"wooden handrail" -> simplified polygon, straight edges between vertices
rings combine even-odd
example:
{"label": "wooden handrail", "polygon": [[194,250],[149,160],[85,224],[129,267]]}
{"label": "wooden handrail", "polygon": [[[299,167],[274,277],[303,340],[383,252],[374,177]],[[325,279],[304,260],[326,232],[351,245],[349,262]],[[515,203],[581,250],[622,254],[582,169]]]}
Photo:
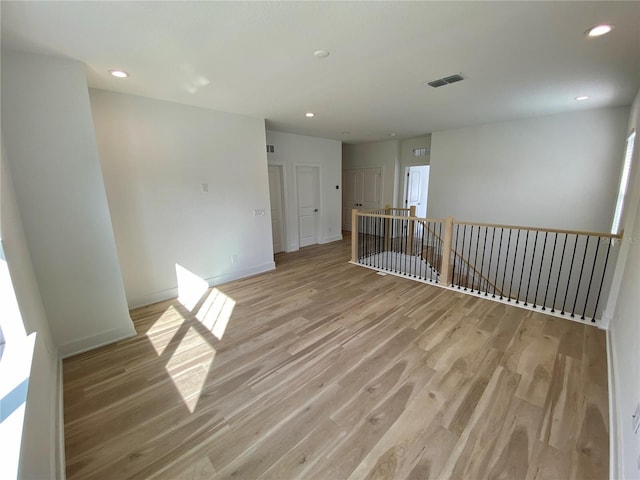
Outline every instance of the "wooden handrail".
{"label": "wooden handrail", "polygon": [[[561,233],[573,235],[596,236],[606,238],[615,238],[619,239],[623,238],[624,230],[617,234],[601,232],[570,230],[556,229],[552,228],[536,227],[501,224],[497,224],[473,222],[461,221],[454,220],[453,224],[498,228],[556,233]],[[364,216],[386,218],[404,220],[409,220],[419,222],[444,223],[446,219],[438,219],[415,217],[399,216],[383,214],[369,213],[365,211],[358,211],[357,215]],[[376,209],[380,211],[385,209]]]}
{"label": "wooden handrail", "polygon": [[615,234],[600,232],[569,230],[539,227],[519,226],[514,225],[496,224],[473,222],[459,221],[455,221],[454,224],[496,228],[535,231],[553,233],[561,233],[573,235],[594,236],[609,238],[622,238],[624,232],[620,232],[619,234]]}

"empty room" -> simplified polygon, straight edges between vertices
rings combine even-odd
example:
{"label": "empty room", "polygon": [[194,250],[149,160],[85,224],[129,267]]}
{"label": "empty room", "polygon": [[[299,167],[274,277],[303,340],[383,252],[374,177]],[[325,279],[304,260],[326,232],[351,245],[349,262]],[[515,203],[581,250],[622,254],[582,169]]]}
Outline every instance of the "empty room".
{"label": "empty room", "polygon": [[250,480],[461,479],[640,479],[640,59],[640,1],[196,2],[1,1],[0,328],[0,477],[22,479],[245,479]]}

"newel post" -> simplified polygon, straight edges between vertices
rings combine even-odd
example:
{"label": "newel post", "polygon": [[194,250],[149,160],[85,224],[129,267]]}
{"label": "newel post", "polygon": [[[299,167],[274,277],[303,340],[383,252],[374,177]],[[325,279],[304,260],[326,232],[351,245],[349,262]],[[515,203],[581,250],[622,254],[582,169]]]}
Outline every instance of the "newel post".
{"label": "newel post", "polygon": [[351,261],[357,264],[358,258],[358,209],[352,209],[351,236],[352,243],[351,248]]}
{"label": "newel post", "polygon": [[415,223],[413,219],[416,214],[416,206],[410,206],[409,215],[410,220],[408,222],[407,235],[406,250],[405,254],[409,255],[413,255],[414,231],[415,227]]}
{"label": "newel post", "polygon": [[[391,218],[385,218],[384,237],[384,251],[390,251],[391,237],[390,227],[391,227]],[[385,215],[391,215],[391,205],[385,205]]]}
{"label": "newel post", "polygon": [[441,270],[440,274],[441,276],[441,282],[445,285],[451,285],[452,281],[451,257],[453,234],[453,217],[449,216],[445,220],[445,227],[442,247]]}

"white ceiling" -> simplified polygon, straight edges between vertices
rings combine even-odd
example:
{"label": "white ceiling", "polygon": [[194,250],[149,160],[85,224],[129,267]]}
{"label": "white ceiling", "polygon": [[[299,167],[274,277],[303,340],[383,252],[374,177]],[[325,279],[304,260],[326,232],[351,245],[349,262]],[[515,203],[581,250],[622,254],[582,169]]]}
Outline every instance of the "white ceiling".
{"label": "white ceiling", "polygon": [[[388,139],[392,132],[401,138],[469,125],[597,107],[629,105],[640,86],[640,2],[477,2],[21,2],[1,1],[2,48],[70,57],[85,62],[90,86],[264,118],[271,129],[342,140],[351,143]],[[425,86],[424,82],[460,71],[465,81],[436,89]],[[584,31],[601,22],[615,23],[615,30],[602,38],[586,38]],[[106,70],[118,67],[131,73],[129,80],[113,79]],[[315,58],[313,51],[326,49],[332,54],[324,59]],[[584,103],[573,100],[578,94],[592,97]],[[308,119],[303,115],[310,110],[317,117]]]}

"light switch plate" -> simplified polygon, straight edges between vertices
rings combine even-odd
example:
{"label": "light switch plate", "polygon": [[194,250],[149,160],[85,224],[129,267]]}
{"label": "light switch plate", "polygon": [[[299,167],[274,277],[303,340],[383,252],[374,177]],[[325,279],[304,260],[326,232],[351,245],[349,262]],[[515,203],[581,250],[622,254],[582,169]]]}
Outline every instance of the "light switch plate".
{"label": "light switch plate", "polygon": [[636,435],[638,433],[640,426],[640,403],[638,403],[635,412],[633,416],[633,431]]}

